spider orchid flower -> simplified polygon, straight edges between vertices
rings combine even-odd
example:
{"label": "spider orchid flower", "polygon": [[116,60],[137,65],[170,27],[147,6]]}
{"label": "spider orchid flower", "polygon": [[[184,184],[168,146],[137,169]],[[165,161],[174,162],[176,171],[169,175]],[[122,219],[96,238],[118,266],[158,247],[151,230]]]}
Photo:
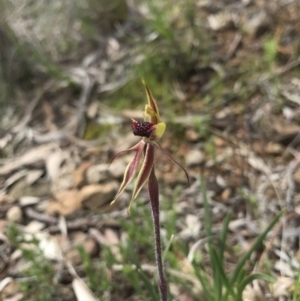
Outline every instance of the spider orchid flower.
{"label": "spider orchid flower", "polygon": [[112,205],[137,174],[137,177],[129,207],[129,210],[132,203],[136,198],[144,185],[145,185],[148,180],[148,186],[151,200],[151,194],[158,194],[158,189],[157,180],[154,172],[155,154],[155,148],[157,148],[184,171],[189,184],[189,177],[185,169],[160,147],[157,140],[163,136],[166,128],[166,124],[160,120],[160,116],[157,104],[145,82],[143,81],[146,90],[148,102],[145,107],[144,114],[144,121],[137,121],[132,118],[132,124],[133,134],[142,138],[137,144],[130,148],[119,152],[113,158],[111,162],[117,157],[123,153],[133,151],[135,152],[134,156],[128,165],[125,171],[123,181],[114,199],[111,203]]}

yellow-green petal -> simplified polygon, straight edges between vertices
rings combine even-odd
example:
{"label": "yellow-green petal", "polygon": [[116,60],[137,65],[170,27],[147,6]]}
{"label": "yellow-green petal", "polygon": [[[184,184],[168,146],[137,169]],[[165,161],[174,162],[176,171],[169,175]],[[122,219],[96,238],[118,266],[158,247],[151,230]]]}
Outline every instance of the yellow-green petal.
{"label": "yellow-green petal", "polygon": [[161,138],[164,133],[166,128],[166,124],[163,122],[162,122],[158,124],[157,123],[156,127],[151,136],[153,136],[154,140]]}

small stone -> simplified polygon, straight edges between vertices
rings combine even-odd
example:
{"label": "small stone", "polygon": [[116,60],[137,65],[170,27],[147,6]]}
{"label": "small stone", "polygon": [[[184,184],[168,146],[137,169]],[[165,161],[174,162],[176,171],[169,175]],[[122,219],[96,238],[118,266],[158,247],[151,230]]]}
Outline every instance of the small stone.
{"label": "small stone", "polygon": [[41,178],[44,173],[44,170],[40,169],[42,170],[36,170],[28,171],[26,175],[26,183],[29,185],[31,185],[35,183]]}
{"label": "small stone", "polygon": [[0,300],[8,300],[17,293],[19,289],[17,283],[10,277],[6,277],[8,278],[3,279],[0,284],[1,284],[1,293],[0,295],[3,299]]}
{"label": "small stone", "polygon": [[217,14],[209,15],[208,18],[208,23],[211,29],[215,31],[222,30],[228,28],[233,25],[231,13],[225,11]]}
{"label": "small stone", "polygon": [[203,162],[205,158],[203,152],[195,149],[188,152],[185,158],[186,164],[186,166],[192,166],[197,165],[203,163]]}
{"label": "small stone", "polygon": [[91,238],[88,238],[84,243],[83,245],[86,252],[92,257],[93,257],[97,254],[98,250],[98,246],[96,242]]}
{"label": "small stone", "polygon": [[216,182],[220,187],[224,188],[228,186],[224,178],[219,175],[218,174],[216,178]]}
{"label": "small stone", "polygon": [[229,198],[231,194],[231,190],[230,188],[226,188],[225,191],[224,189],[221,195],[221,198],[223,201],[227,201]]}
{"label": "small stone", "polygon": [[10,190],[9,188],[9,195],[16,199],[18,199],[25,195],[29,196],[44,197],[50,195],[51,195],[50,185],[50,181],[41,181],[30,186],[29,187],[27,183],[25,178],[20,180],[14,184]]}
{"label": "small stone", "polygon": [[187,129],[185,133],[185,138],[186,136],[187,141],[191,142],[195,142],[199,140],[200,138],[201,137],[199,132],[194,129],[193,129],[189,128],[191,129]]}
{"label": "small stone", "polygon": [[222,147],[226,146],[226,141],[223,139],[219,137],[215,137],[214,139],[214,143],[216,147]]}
{"label": "small stone", "polygon": [[4,195],[0,195],[0,204],[11,204],[15,202],[17,200],[14,197],[6,194],[2,194]]}
{"label": "small stone", "polygon": [[126,162],[118,161],[112,164],[108,170],[110,174],[113,178],[118,179],[122,177],[123,177],[124,173],[126,169],[126,165],[128,165],[124,163]]}
{"label": "small stone", "polygon": [[[300,169],[299,168],[294,172],[293,176],[293,180],[298,184],[300,184]],[[299,215],[300,213],[300,205],[299,207]]]}
{"label": "small stone", "polygon": [[199,219],[196,215],[188,214],[185,219],[186,225],[183,231],[180,232],[180,236],[184,238],[198,237],[196,236],[199,235],[199,232],[201,228],[201,223]]}
{"label": "small stone", "polygon": [[65,216],[71,214],[77,210],[81,208],[82,202],[82,197],[81,192],[76,189],[71,189],[73,190],[68,190],[57,192],[54,196],[49,202],[46,209],[46,212],[50,214],[54,214],[58,213]]}
{"label": "small stone", "polygon": [[40,200],[41,198],[33,196],[24,196],[20,198],[19,203],[20,205],[25,206],[33,205],[37,204]]}
{"label": "small stone", "polygon": [[84,207],[89,209],[92,210],[99,208],[105,205],[110,203],[113,199],[114,198],[119,186],[117,182],[110,182],[106,184],[96,184],[88,185],[82,188],[80,192],[81,193],[82,203]]}
{"label": "small stone", "polygon": [[107,164],[100,164],[92,166],[86,171],[86,179],[88,184],[94,184],[102,182],[108,179],[108,168]]}
{"label": "small stone", "polygon": [[66,254],[66,258],[70,260],[73,264],[77,265],[82,263],[82,258],[79,253],[76,247],[78,246],[82,246],[87,254],[88,254],[92,257],[96,256],[99,250],[98,251],[98,246],[94,239],[90,237],[87,237],[85,233],[80,232],[76,232],[73,237],[72,245],[75,246],[69,250]]}
{"label": "small stone", "polygon": [[19,206],[14,206],[10,208],[7,212],[6,217],[8,221],[9,219],[9,221],[18,223],[22,221],[22,211]]}
{"label": "small stone", "polygon": [[269,154],[278,155],[282,154],[284,150],[282,146],[282,145],[278,144],[280,143],[269,142],[266,147],[265,150],[265,152]]}
{"label": "small stone", "polygon": [[87,111],[86,113],[88,118],[92,120],[93,119],[97,116],[98,111],[99,107],[99,102],[97,101],[92,102],[89,106],[88,105]]}
{"label": "small stone", "polygon": [[259,9],[252,12],[252,14],[248,16],[248,18],[244,23],[242,26],[243,31],[247,33],[252,36],[258,35],[261,30],[265,29],[270,27],[271,23],[271,19],[267,12],[263,9]]}
{"label": "small stone", "polygon": [[45,228],[45,224],[38,221],[32,220],[34,221],[29,222],[29,224],[24,227],[23,230],[26,233],[34,234],[38,233],[43,229]]}
{"label": "small stone", "polygon": [[292,108],[285,106],[282,110],[283,116],[289,121],[293,120],[293,119],[295,116],[295,112]]}

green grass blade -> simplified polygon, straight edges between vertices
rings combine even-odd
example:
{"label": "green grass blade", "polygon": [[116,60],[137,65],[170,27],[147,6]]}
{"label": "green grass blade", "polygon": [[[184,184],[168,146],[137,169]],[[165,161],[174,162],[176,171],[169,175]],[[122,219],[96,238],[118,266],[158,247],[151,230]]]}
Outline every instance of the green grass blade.
{"label": "green grass blade", "polygon": [[170,248],[174,238],[174,234],[172,234],[165,249],[163,253],[163,261],[165,261],[167,254]]}
{"label": "green grass blade", "polygon": [[224,220],[222,230],[220,234],[219,247],[219,257],[222,265],[223,265],[224,255],[226,244],[226,240],[229,228],[229,223],[231,219],[232,214],[231,210],[230,212],[228,212]]}
{"label": "green grass blade", "polygon": [[205,229],[208,241],[209,250],[211,266],[212,266],[214,281],[214,288],[213,292],[216,292],[213,294],[216,299],[214,300],[218,301],[218,298],[221,293],[222,287],[220,276],[217,270],[217,267],[214,260],[213,252],[212,233],[212,224],[210,214],[209,204],[208,204],[206,188],[205,182],[203,176],[201,175],[200,179],[202,196],[204,208],[204,219]]}
{"label": "green grass blade", "polygon": [[282,211],[280,213],[276,215],[270,223],[262,233],[257,237],[252,245],[248,251],[242,256],[238,262],[230,280],[230,283],[233,285],[237,279],[240,272],[244,266],[246,261],[249,259],[253,251],[257,249],[260,246],[270,230],[272,229],[279,220],[282,215]]}
{"label": "green grass blade", "polygon": [[273,283],[275,282],[275,278],[269,275],[259,273],[255,273],[245,277],[238,286],[238,296],[237,301],[242,301],[242,294],[246,286],[251,283],[255,280],[262,280]]}
{"label": "green grass blade", "polygon": [[201,284],[204,292],[204,294],[207,300],[213,300],[213,295],[211,294],[213,291],[213,289],[211,285],[207,276],[204,276],[200,268],[193,262],[192,264],[194,268],[195,273]]}
{"label": "green grass blade", "polygon": [[123,268],[123,273],[126,277],[128,281],[133,287],[135,291],[137,294],[146,298],[145,292],[144,291],[141,286],[139,277],[138,277],[136,269],[131,267],[130,265],[124,265]]}
{"label": "green grass blade", "polygon": [[217,288],[218,294],[218,299],[216,300],[221,300],[223,283],[229,293],[234,299],[235,297],[235,293],[233,289],[233,286],[231,285],[227,276],[225,273],[224,268],[221,263],[219,256],[218,258],[218,253],[213,247],[212,250],[212,260],[214,261],[215,269],[219,279],[219,287],[215,287],[216,290]]}
{"label": "green grass blade", "polygon": [[155,291],[154,286],[149,280],[147,276],[141,269],[137,269],[138,274],[140,277],[145,286],[145,287],[149,294],[151,298],[151,300],[155,301],[159,299],[159,294]]}
{"label": "green grass blade", "polygon": [[299,295],[300,287],[300,272],[299,270],[297,277],[297,279],[295,281],[294,288],[293,297],[293,301],[299,301],[300,299],[300,293]]}
{"label": "green grass blade", "polygon": [[[242,268],[238,276],[236,283],[241,283],[241,281],[245,278],[246,274],[246,270],[243,268]],[[228,291],[227,291],[225,295],[224,300],[228,300],[229,295],[230,295]],[[229,283],[233,286],[236,284],[232,283],[234,284],[231,283]]]}
{"label": "green grass blade", "polygon": [[205,213],[204,218],[205,224],[205,228],[209,243],[211,243],[212,239],[212,230],[211,232],[212,225],[210,215],[209,204],[208,204],[206,188],[205,183],[203,176],[201,176],[200,181],[203,200],[204,209]]}
{"label": "green grass blade", "polygon": [[239,283],[243,282],[242,281],[246,276],[246,272],[245,268],[242,268],[239,274],[236,282]]}

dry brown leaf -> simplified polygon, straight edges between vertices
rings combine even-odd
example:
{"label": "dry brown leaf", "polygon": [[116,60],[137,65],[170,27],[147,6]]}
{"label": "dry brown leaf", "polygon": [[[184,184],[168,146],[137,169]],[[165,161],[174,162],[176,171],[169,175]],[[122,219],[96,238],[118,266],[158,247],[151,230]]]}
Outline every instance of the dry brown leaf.
{"label": "dry brown leaf", "polygon": [[185,135],[186,139],[190,142],[194,142],[198,141],[201,137],[200,133],[194,129],[193,128],[189,128],[185,131]]}
{"label": "dry brown leaf", "polygon": [[7,188],[15,183],[22,178],[26,176],[27,172],[27,170],[21,170],[15,173],[7,179],[6,178],[5,184],[5,188]]}
{"label": "dry brown leaf", "polygon": [[46,160],[46,169],[48,177],[53,181],[54,180],[59,177],[59,176],[61,173],[61,166],[66,157],[66,153],[61,150],[58,150],[53,153],[49,155],[49,156]]}
{"label": "dry brown leaf", "polygon": [[[65,258],[69,260],[72,264],[76,265],[82,264],[82,258],[79,253],[77,249],[78,246],[82,246],[86,253],[91,257],[93,257],[97,255],[99,249],[97,244],[95,240],[91,237],[80,231],[74,233],[70,236],[70,240],[72,244],[69,242],[65,243],[64,249],[62,250],[65,250]],[[62,236],[59,240],[63,240]]]}
{"label": "dry brown leaf", "polygon": [[92,164],[89,162],[83,162],[73,173],[73,184],[75,188],[81,188],[84,184],[86,180],[86,174],[87,170],[91,167]]}
{"label": "dry brown leaf", "polygon": [[20,157],[8,163],[0,168],[0,176],[4,176],[24,166],[26,166],[34,164],[41,161],[45,161],[52,152],[56,145],[52,143],[48,144],[36,147],[28,151]]}
{"label": "dry brown leaf", "polygon": [[13,185],[9,190],[8,194],[16,199],[18,199],[25,195],[26,196],[31,196],[42,197],[49,196],[51,195],[50,184],[49,182],[45,181],[41,181],[30,186],[29,187],[24,178],[23,178]]}
{"label": "dry brown leaf", "polygon": [[111,251],[113,255],[114,255],[116,259],[121,261],[122,259],[122,255],[121,255],[119,247],[116,245],[118,245],[120,241],[118,236],[116,232],[111,229],[105,229],[103,235],[98,229],[94,228],[92,228],[89,230],[89,234],[95,238],[100,245],[103,245],[111,247]]}
{"label": "dry brown leaf", "polygon": [[94,119],[97,115],[99,107],[99,102],[97,101],[93,101],[88,107],[86,111],[86,114],[89,119]]}
{"label": "dry brown leaf", "polygon": [[39,179],[40,179],[44,172],[42,169],[38,169],[36,170],[32,170],[27,172],[26,177],[26,182],[28,185],[32,185],[33,184]]}
{"label": "dry brown leaf", "polygon": [[24,300],[24,294],[22,293],[18,293],[12,297],[4,299],[2,300],[5,301],[19,301]]}
{"label": "dry brown leaf", "polygon": [[76,189],[72,189],[74,190],[61,191],[56,194],[53,199],[49,202],[46,212],[50,214],[58,213],[65,216],[68,215],[81,208],[82,198],[82,193]]}
{"label": "dry brown leaf", "polygon": [[1,219],[0,220],[0,237],[1,243],[3,242],[8,243],[8,239],[6,237],[3,233],[5,233],[6,229],[7,229],[8,221]]}
{"label": "dry brown leaf", "polygon": [[35,234],[35,236],[39,241],[39,247],[40,249],[43,253],[44,257],[50,260],[55,260],[59,261],[62,260],[61,247],[58,242],[56,238],[56,237],[49,235],[50,234],[40,232],[40,233]]}
{"label": "dry brown leaf", "polygon": [[109,170],[106,165],[106,170],[108,171],[112,178],[117,179],[122,178],[126,169],[127,164],[123,161],[118,161],[116,160],[110,165]]}
{"label": "dry brown leaf", "polygon": [[1,194],[0,197],[0,202],[1,206],[3,204],[11,204],[15,202],[16,200],[17,199],[13,197],[13,196],[5,194]]}
{"label": "dry brown leaf", "polygon": [[95,209],[99,208],[111,202],[113,199],[117,190],[118,186],[117,182],[109,182],[111,183],[103,184],[94,184],[86,186],[81,189],[81,194],[82,198],[83,206],[92,210]]}
{"label": "dry brown leaf", "polygon": [[1,300],[12,296],[18,292],[18,287],[15,281],[10,277],[5,277],[0,283],[0,294]]}
{"label": "dry brown leaf", "polygon": [[[86,172],[86,180],[88,184],[96,184],[102,182],[103,182],[108,179],[108,172],[110,172],[110,169],[108,169],[108,165],[106,164],[98,164],[96,165],[90,166]],[[125,168],[124,170],[123,168],[123,174],[124,172]]]}
{"label": "dry brown leaf", "polygon": [[41,230],[45,228],[46,225],[43,223],[38,221],[32,220],[25,226],[23,228],[24,233],[35,234],[41,232]]}
{"label": "dry brown leaf", "polygon": [[66,152],[65,153],[65,158],[62,166],[57,170],[58,172],[57,176],[52,178],[52,183],[51,188],[53,193],[57,193],[59,191],[68,190],[72,188],[74,188],[73,177],[73,173],[76,168],[76,159]]}
{"label": "dry brown leaf", "polygon": [[207,17],[208,23],[211,29],[215,31],[222,30],[231,26],[233,22],[232,19],[232,17],[230,13],[226,11],[223,11],[217,14],[212,14]]}
{"label": "dry brown leaf", "polygon": [[185,293],[179,295],[178,296],[177,300],[180,301],[193,301],[194,299]]}
{"label": "dry brown leaf", "polygon": [[34,205],[38,203],[41,199],[40,197],[30,196],[24,196],[19,199],[19,203],[21,206],[25,206]]}
{"label": "dry brown leaf", "polygon": [[95,298],[90,290],[84,282],[80,278],[76,277],[75,277],[72,283],[73,289],[75,294],[78,301],[97,301],[99,300]]}
{"label": "dry brown leaf", "polygon": [[45,124],[47,128],[48,128],[50,132],[53,131],[57,131],[58,129],[54,121],[55,120],[54,111],[53,113],[53,108],[49,103],[48,101],[43,101],[42,105],[42,109],[45,116]]}
{"label": "dry brown leaf", "polygon": [[244,291],[243,292],[243,300],[246,301],[265,301],[269,300],[269,298],[265,296],[260,287],[254,283],[253,285],[247,285]]}
{"label": "dry brown leaf", "polygon": [[279,155],[283,153],[284,149],[283,149],[282,145],[278,144],[280,143],[269,142],[265,148],[265,152],[269,154]]}
{"label": "dry brown leaf", "polygon": [[19,206],[13,206],[7,211],[6,215],[6,219],[11,222],[18,223],[20,223],[22,220],[22,211]]}
{"label": "dry brown leaf", "polygon": [[231,194],[231,190],[230,188],[226,188],[221,194],[221,198],[223,201],[227,201],[229,198]]}
{"label": "dry brown leaf", "polygon": [[291,292],[294,285],[294,281],[292,278],[288,277],[278,277],[276,280],[276,282],[272,284],[272,288],[274,297],[278,297],[277,298],[285,296],[289,296],[290,292]]}

